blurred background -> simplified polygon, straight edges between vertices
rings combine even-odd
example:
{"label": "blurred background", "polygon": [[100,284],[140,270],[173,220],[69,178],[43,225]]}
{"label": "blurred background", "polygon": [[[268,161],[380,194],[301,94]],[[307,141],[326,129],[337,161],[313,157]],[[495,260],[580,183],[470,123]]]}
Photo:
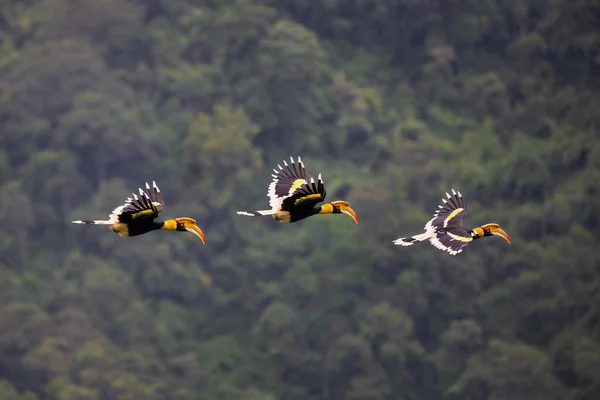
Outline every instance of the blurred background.
{"label": "blurred background", "polygon": [[[313,400],[597,400],[600,394],[600,11],[593,0],[0,0],[0,400]],[[322,172],[330,200],[348,200],[361,218],[358,226],[345,216],[316,216],[295,224],[235,215],[235,210],[266,209],[271,168],[284,159],[301,155],[311,176]],[[161,188],[166,208],[161,218],[193,217],[207,234],[206,246],[191,234],[156,232],[133,238],[119,238],[106,227],[71,225],[70,219],[103,219],[133,191],[154,179]],[[469,228],[489,222],[499,222],[512,238],[510,246],[499,237],[477,241],[455,258],[425,243],[407,249],[391,245],[393,239],[420,232],[445,192],[452,188],[462,191],[469,207],[465,222]]]}

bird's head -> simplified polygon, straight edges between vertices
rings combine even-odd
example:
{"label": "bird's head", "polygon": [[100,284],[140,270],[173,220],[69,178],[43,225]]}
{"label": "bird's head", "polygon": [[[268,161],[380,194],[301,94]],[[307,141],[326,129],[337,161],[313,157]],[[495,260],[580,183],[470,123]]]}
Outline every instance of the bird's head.
{"label": "bird's head", "polygon": [[202,230],[196,225],[196,221],[194,219],[186,217],[182,217],[169,220],[165,221],[162,229],[180,231],[185,231],[190,232],[199,237],[202,242],[205,243],[205,236]]}
{"label": "bird's head", "polygon": [[358,224],[358,218],[356,214],[352,208],[351,208],[349,203],[345,201],[334,201],[324,204],[321,208],[320,213],[325,214],[330,214],[328,213],[337,214],[344,214],[349,216],[353,219],[356,224]]}
{"label": "bird's head", "polygon": [[477,238],[487,236],[499,236],[505,239],[509,243],[511,242],[510,238],[507,233],[500,228],[499,224],[493,223],[489,223],[473,229],[473,233],[475,234]]}

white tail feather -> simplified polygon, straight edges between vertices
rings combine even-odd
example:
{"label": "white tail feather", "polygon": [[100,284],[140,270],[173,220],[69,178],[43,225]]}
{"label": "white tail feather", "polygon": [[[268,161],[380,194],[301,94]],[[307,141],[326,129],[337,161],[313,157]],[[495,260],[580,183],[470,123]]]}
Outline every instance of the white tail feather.
{"label": "white tail feather", "polygon": [[435,231],[428,231],[421,234],[408,237],[400,238],[393,241],[394,244],[404,246],[410,246],[417,242],[418,242],[430,239],[436,236]]}
{"label": "white tail feather", "polygon": [[71,222],[75,224],[92,224],[109,225],[114,223],[114,221],[106,220],[75,220]]}
{"label": "white tail feather", "polygon": [[260,210],[256,211],[237,211],[237,214],[241,215],[250,216],[267,215],[271,215],[279,213],[281,211],[275,210]]}

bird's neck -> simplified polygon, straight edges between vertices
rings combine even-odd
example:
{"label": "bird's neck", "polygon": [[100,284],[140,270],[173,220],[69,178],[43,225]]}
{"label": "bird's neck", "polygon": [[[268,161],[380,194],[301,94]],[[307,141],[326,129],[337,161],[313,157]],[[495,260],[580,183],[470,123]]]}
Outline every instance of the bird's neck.
{"label": "bird's neck", "polygon": [[155,229],[170,230],[176,230],[177,228],[177,224],[175,220],[171,219],[170,220],[162,221],[155,221],[154,223],[156,227]]}
{"label": "bird's neck", "polygon": [[477,231],[477,228],[474,228],[469,231],[469,232],[473,240],[479,239],[481,237]]}
{"label": "bird's neck", "polygon": [[313,209],[313,214],[329,214],[333,213],[333,207],[330,203],[326,203],[319,207]]}

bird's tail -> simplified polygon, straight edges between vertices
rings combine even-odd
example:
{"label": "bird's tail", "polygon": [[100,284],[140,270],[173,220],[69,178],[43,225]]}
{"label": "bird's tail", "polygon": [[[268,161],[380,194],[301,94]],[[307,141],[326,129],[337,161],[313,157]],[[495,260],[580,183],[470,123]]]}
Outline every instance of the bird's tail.
{"label": "bird's tail", "polygon": [[109,225],[113,223],[113,221],[107,220],[75,220],[71,222],[75,224],[92,224]]}
{"label": "bird's tail", "polygon": [[412,236],[403,238],[396,239],[396,240],[392,242],[396,245],[406,246],[410,246],[414,244],[416,242],[418,242],[430,239],[434,237],[435,237],[435,231],[427,231],[422,234]]}
{"label": "bird's tail", "polygon": [[277,214],[280,211],[276,210],[260,210],[258,211],[237,211],[237,214],[241,215],[250,216],[260,216]]}

